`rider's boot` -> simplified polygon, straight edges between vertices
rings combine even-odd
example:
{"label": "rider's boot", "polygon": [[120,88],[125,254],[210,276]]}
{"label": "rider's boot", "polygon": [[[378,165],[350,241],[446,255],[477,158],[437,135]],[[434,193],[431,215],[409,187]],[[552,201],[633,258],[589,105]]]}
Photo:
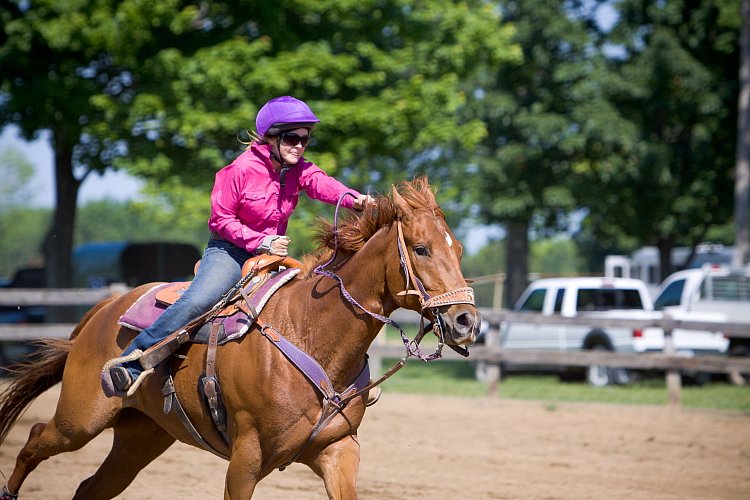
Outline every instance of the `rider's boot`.
{"label": "rider's boot", "polygon": [[101,373],[102,387],[104,392],[108,397],[117,396],[123,397],[133,395],[145,378],[153,372],[154,367],[144,371],[138,360],[143,353],[139,348],[135,350],[126,355],[108,361],[104,366]]}
{"label": "rider's boot", "polygon": [[116,365],[110,368],[109,371],[114,386],[119,390],[125,392],[132,386],[134,381],[138,379],[141,371],[135,367],[133,362],[129,363],[125,363],[121,365]]}

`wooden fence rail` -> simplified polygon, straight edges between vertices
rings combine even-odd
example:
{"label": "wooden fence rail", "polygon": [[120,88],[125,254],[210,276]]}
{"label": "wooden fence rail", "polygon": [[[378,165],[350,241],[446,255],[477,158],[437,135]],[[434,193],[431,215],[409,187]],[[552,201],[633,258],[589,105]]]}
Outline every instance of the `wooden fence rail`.
{"label": "wooden fence rail", "polygon": [[[445,360],[468,362],[484,361],[495,369],[489,370],[488,388],[490,393],[494,393],[500,380],[500,363],[566,367],[585,367],[593,365],[635,369],[653,369],[666,371],[670,402],[678,404],[680,400],[679,371],[750,374],[750,359],[714,355],[686,357],[671,351],[671,332],[675,329],[686,329],[716,331],[739,337],[750,337],[750,324],[680,321],[667,316],[648,320],[629,320],[580,316],[574,318],[550,317],[539,314],[521,313],[503,310],[481,309],[482,316],[489,326],[488,345],[472,346],[470,358],[464,358],[448,349],[443,350]],[[499,332],[503,322],[638,328],[659,327],[665,331],[666,352],[643,354],[620,352],[594,351],[508,350],[499,345]],[[0,306],[32,306],[91,305],[111,295],[128,291],[127,286],[115,285],[106,289],[0,289]],[[76,324],[0,324],[0,341],[26,341],[43,338],[68,338]],[[405,355],[403,345],[376,341],[369,349],[374,372],[380,371],[383,358],[399,358]],[[410,311],[397,311],[394,316],[401,324],[417,323],[419,316]]]}
{"label": "wooden fence rail", "polygon": [[[750,358],[731,357],[723,355],[704,355],[689,357],[674,351],[671,333],[676,329],[714,331],[737,337],[750,337],[750,324],[738,323],[676,320],[668,315],[657,315],[652,319],[617,319],[583,315],[571,318],[546,316],[540,314],[490,309],[481,309],[482,317],[489,325],[486,345],[473,347],[468,361],[482,361],[488,363],[487,380],[489,394],[495,394],[501,377],[500,363],[505,363],[538,366],[575,367],[601,366],[621,368],[665,371],[669,403],[677,406],[681,401],[681,381],[680,372],[702,372],[731,374],[735,380],[742,380],[741,374],[750,374]],[[619,327],[644,329],[653,327],[663,329],[665,337],[665,351],[657,353],[612,352],[606,351],[573,351],[514,349],[503,349],[500,343],[501,326],[505,322],[587,326],[603,328]],[[381,341],[375,343],[369,351],[375,370],[379,370],[382,357],[402,357],[405,349],[400,345],[385,345]],[[411,311],[397,311],[394,315],[401,324],[417,321]],[[443,357],[447,360],[464,361],[468,360],[446,349]]]}

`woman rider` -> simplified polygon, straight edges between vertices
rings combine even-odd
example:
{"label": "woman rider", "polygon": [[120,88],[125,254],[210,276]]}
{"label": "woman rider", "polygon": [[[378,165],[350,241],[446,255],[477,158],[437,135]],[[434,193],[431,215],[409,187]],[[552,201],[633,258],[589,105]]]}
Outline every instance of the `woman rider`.
{"label": "woman rider", "polygon": [[343,193],[350,192],[356,197],[344,197],[342,203],[344,207],[362,210],[372,198],[350,189],[324,172],[316,165],[304,159],[303,154],[310,140],[310,133],[319,120],[306,103],[291,96],[283,96],[268,101],[257,114],[255,140],[230,164],[217,173],[211,196],[211,215],[207,224],[211,234],[192,286],[150,326],[139,333],[116,361],[121,361],[102,374],[103,387],[108,395],[132,394],[148,373],[142,376],[142,368],[137,359],[141,353],[214,306],[228,290],[240,280],[242,266],[248,258],[261,253],[282,256],[288,255],[290,240],[285,235],[289,218],[297,205],[299,193],[303,191],[311,198],[335,205]]}

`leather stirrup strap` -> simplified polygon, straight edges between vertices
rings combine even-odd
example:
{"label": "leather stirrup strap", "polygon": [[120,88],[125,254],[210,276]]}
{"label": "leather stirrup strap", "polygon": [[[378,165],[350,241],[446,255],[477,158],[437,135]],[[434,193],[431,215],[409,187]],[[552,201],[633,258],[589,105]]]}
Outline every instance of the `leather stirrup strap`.
{"label": "leather stirrup strap", "polygon": [[165,399],[164,404],[164,414],[166,415],[171,412],[175,414],[183,425],[186,430],[199,446],[204,449],[225,460],[229,460],[229,456],[219,451],[206,441],[203,438],[194,426],[187,415],[177,396],[171,373],[167,373],[162,390]]}
{"label": "leather stirrup strap", "polygon": [[216,355],[218,344],[218,338],[222,323],[217,322],[212,324],[209,337],[206,359],[206,377],[215,377],[216,373]]}
{"label": "leather stirrup strap", "polygon": [[190,340],[190,334],[188,330],[188,325],[186,327],[172,333],[146,350],[138,360],[144,369],[149,369],[154,367],[177,351],[181,345]]}
{"label": "leather stirrup strap", "polygon": [[205,396],[207,400],[211,415],[215,425],[225,443],[229,446],[230,442],[227,430],[227,424],[226,411],[221,398],[221,393],[217,376],[216,375],[216,357],[218,346],[218,341],[219,333],[222,327],[221,323],[217,322],[212,325],[208,345],[206,359],[206,368],[205,375],[202,381]]}

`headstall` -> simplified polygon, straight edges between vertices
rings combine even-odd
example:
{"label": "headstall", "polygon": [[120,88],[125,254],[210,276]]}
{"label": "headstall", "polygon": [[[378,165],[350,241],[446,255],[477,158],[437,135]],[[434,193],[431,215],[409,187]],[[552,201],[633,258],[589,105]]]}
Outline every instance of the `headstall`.
{"label": "headstall", "polygon": [[[372,317],[399,330],[403,342],[406,350],[406,356],[401,359],[399,369],[409,357],[414,357],[423,361],[430,361],[442,357],[442,350],[445,343],[444,331],[446,326],[438,309],[443,306],[461,304],[475,304],[473,288],[464,287],[431,297],[414,271],[407,251],[400,217],[396,221],[398,237],[397,241],[401,268],[404,274],[406,283],[404,290],[397,295],[416,295],[420,303],[420,328],[414,339],[410,340],[402,328],[393,320],[385,316],[370,311],[356,301],[347,290],[340,276],[325,268],[336,260],[338,249],[338,212],[344,197],[348,195],[354,197],[352,193],[346,192],[339,198],[336,208],[333,227],[334,245],[334,252],[329,260],[315,269],[314,273],[332,278],[338,282],[342,294],[347,301]],[[432,330],[438,338],[438,344],[436,349],[432,354],[424,355],[420,349],[419,345],[426,332]],[[465,357],[469,355],[468,348],[448,344],[454,351]],[[435,321],[425,326],[425,315],[426,311],[431,311]],[[388,376],[396,371],[391,369]],[[412,288],[412,283],[417,286]]]}

